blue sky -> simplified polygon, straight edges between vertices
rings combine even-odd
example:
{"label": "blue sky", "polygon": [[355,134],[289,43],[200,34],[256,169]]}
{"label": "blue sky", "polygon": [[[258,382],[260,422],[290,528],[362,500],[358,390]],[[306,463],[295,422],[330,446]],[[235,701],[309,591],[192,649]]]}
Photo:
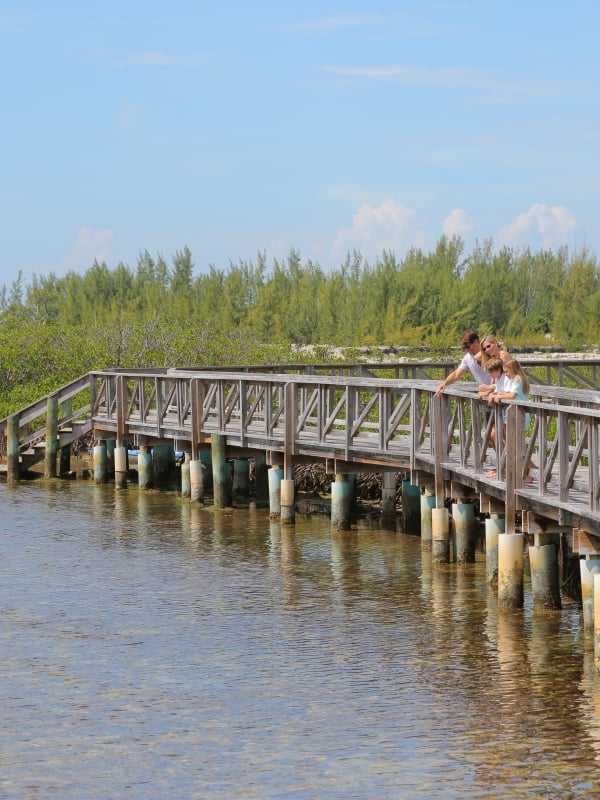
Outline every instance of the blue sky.
{"label": "blue sky", "polygon": [[600,257],[599,3],[595,0],[488,0],[363,0],[182,2],[107,0],[93,5],[74,0],[0,2],[1,127],[0,282],[9,285],[16,277],[86,271],[96,258],[113,268],[121,261],[134,268],[141,250],[168,260],[186,245],[192,250],[196,274],[266,252],[268,262],[286,257],[292,247],[327,270],[339,266],[354,248],[372,261],[387,247],[401,258],[411,246],[432,249],[443,233],[462,235],[468,248],[490,237],[497,246],[589,249]]}

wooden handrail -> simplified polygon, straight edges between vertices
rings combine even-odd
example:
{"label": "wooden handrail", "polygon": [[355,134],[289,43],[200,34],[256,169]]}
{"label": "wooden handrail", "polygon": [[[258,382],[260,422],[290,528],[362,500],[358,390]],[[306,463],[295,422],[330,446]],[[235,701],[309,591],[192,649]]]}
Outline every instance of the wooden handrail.
{"label": "wooden handrail", "polygon": [[[246,372],[227,370],[118,370],[93,371],[54,392],[59,404],[71,400],[58,422],[59,431],[78,419],[87,418],[96,438],[123,438],[135,444],[169,441],[197,449],[208,445],[213,435],[224,435],[229,447],[247,454],[260,450],[279,451],[287,462],[331,460],[339,472],[391,468],[406,471],[417,482],[435,483],[438,504],[451,484],[513,501],[516,508],[534,507],[566,525],[575,524],[595,535],[600,535],[599,462],[600,392],[585,389],[534,385],[529,401],[508,401],[502,405],[517,409],[508,415],[505,439],[497,434],[495,452],[489,446],[490,424],[484,424],[484,403],[476,399],[476,385],[461,381],[449,386],[440,397],[436,396],[437,380]],[[19,424],[19,443],[22,448],[44,435],[47,397],[16,413]],[[532,455],[538,467],[534,483],[525,484],[526,465]],[[502,431],[501,407],[493,408],[496,431]],[[527,412],[533,421],[526,433],[519,428]],[[488,477],[490,462],[496,464],[497,478]]]}

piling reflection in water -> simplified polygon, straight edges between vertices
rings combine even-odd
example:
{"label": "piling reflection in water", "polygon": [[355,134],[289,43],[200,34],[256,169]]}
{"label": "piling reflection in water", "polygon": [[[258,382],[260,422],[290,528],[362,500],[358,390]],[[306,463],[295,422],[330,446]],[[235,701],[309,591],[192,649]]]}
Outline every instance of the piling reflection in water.
{"label": "piling reflection in water", "polygon": [[600,790],[600,681],[582,634],[579,608],[568,604],[559,612],[534,612],[528,583],[524,610],[499,609],[479,550],[474,564],[435,564],[417,537],[379,530],[332,531],[327,517],[296,517],[296,526],[281,525],[260,508],[212,509],[184,502],[174,493],[129,489],[115,493],[111,485],[69,483],[58,490],[41,486],[1,488],[3,507],[0,571],[0,644],[4,656],[3,719],[0,795],[75,798],[309,797],[398,799],[419,797],[488,798],[591,797]]}

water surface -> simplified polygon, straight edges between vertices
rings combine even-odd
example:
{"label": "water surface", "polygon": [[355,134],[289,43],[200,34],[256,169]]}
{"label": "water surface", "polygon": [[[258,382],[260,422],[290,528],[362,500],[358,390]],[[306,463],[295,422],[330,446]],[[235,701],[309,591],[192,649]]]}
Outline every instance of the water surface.
{"label": "water surface", "polygon": [[600,683],[589,644],[583,641],[579,607],[567,603],[561,612],[533,613],[528,584],[524,611],[498,610],[494,593],[486,587],[484,554],[472,565],[433,566],[418,538],[366,528],[333,535],[324,516],[300,517],[292,529],[269,521],[267,510],[242,508],[224,512],[192,507],[174,494],[82,482],[38,483],[0,487],[0,645],[2,656],[2,696],[0,736],[0,798],[146,800],[173,798],[316,798],[320,800],[432,798],[586,798],[600,794]]}

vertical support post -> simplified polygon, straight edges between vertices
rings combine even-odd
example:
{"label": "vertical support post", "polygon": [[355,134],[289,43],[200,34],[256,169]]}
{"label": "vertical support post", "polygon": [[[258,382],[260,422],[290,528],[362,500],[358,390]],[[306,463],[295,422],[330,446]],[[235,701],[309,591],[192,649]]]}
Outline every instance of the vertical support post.
{"label": "vertical support post", "polygon": [[117,443],[115,439],[105,439],[106,451],[106,467],[107,477],[114,477],[115,473],[115,450]]}
{"label": "vertical support post", "polygon": [[193,503],[204,503],[205,495],[205,484],[204,486],[205,466],[201,459],[191,460],[189,467],[190,473],[190,501]]}
{"label": "vertical support post", "polygon": [[45,478],[55,478],[57,474],[58,429],[58,400],[56,394],[52,394],[48,396],[47,403],[45,445]]}
{"label": "vertical support post", "polygon": [[249,462],[247,458],[240,459],[235,459],[233,467],[233,486],[232,491],[234,497],[248,497],[249,491]]}
{"label": "vertical support post", "polygon": [[485,523],[486,570],[486,576],[489,585],[497,587],[498,579],[498,536],[505,533],[505,518],[503,515],[493,514],[488,518],[486,518]]}
{"label": "vertical support post", "polygon": [[600,671],[600,573],[595,573],[594,576],[594,659],[597,670]]}
{"label": "vertical support post", "polygon": [[402,506],[403,530],[405,534],[420,534],[420,488],[411,484],[409,481],[402,481]]}
{"label": "vertical support post", "polygon": [[[70,472],[71,465],[71,455],[72,449],[71,444],[60,446],[59,451],[59,475],[64,475]],[[70,398],[62,402],[59,411],[59,415],[63,418],[68,417],[72,412],[72,399]]]}
{"label": "vertical support post", "polygon": [[18,415],[14,414],[8,417],[7,422],[7,483],[14,483],[18,482],[20,469],[19,464],[19,419]]}
{"label": "vertical support post", "polygon": [[213,499],[214,503],[217,507],[224,508],[232,505],[232,482],[230,466],[226,459],[226,437],[222,434],[213,434],[211,437],[211,453],[213,469]]}
{"label": "vertical support post", "polygon": [[447,398],[433,394],[430,399],[432,424],[432,448],[434,455],[434,470],[436,502],[436,507],[441,509],[444,505],[445,493],[443,475],[443,459],[445,456],[445,442],[444,429],[445,427],[443,417],[445,411],[447,414]]}
{"label": "vertical support post", "polygon": [[153,456],[150,446],[146,445],[141,445],[139,448],[138,461],[138,484],[139,488],[145,490],[151,488],[153,484]]}
{"label": "vertical support post", "polygon": [[188,451],[184,451],[183,459],[181,463],[180,471],[181,477],[181,492],[182,498],[190,498],[191,494],[191,470],[190,466],[191,458],[191,453]]}
{"label": "vertical support post", "polygon": [[475,528],[474,508],[472,503],[454,503],[452,506],[452,515],[454,526],[456,562],[461,563],[475,563],[475,539],[476,535]]}
{"label": "vertical support post", "polygon": [[584,636],[591,639],[594,635],[595,623],[594,615],[595,603],[595,592],[594,583],[596,574],[600,574],[600,557],[588,556],[584,559],[580,559],[581,590],[582,596],[582,607]]}
{"label": "vertical support post", "polygon": [[173,471],[175,464],[175,454],[173,446],[165,444],[158,444],[153,447],[152,457],[153,477],[154,486],[157,487],[161,484],[168,483]]}
{"label": "vertical support post", "polygon": [[352,494],[353,484],[348,478],[348,474],[336,473],[335,480],[331,486],[331,526],[339,530],[348,530],[350,527],[350,517],[352,501]]}
{"label": "vertical support post", "polygon": [[284,471],[282,466],[273,464],[268,472],[269,496],[270,519],[280,519],[281,515],[281,484],[283,477]]}
{"label": "vertical support post", "polygon": [[199,453],[199,457],[203,465],[204,469],[203,473],[204,477],[204,490],[205,494],[210,492],[213,482],[212,447],[201,447]]}
{"label": "vertical support post", "polygon": [[106,446],[106,442],[102,440],[97,440],[97,442],[93,449],[94,477],[95,482],[99,483],[103,483],[107,481],[106,455],[107,451]]}
{"label": "vertical support post", "polygon": [[114,448],[115,488],[119,489],[123,489],[127,487],[127,448],[121,444]]}
{"label": "vertical support post", "polygon": [[382,476],[381,516],[385,518],[391,518],[396,516],[396,493],[397,489],[396,472],[384,471]]}
{"label": "vertical support post", "polygon": [[297,409],[296,396],[296,387],[294,383],[290,382],[285,385],[285,431],[284,454],[284,477],[287,481],[293,478],[293,457],[295,450],[295,441]]}
{"label": "vertical support post", "polygon": [[556,540],[560,534],[547,533],[535,534],[535,544],[529,547],[529,554],[534,608],[549,610],[559,610],[562,606],[560,592],[558,554]]}
{"label": "vertical support post", "polygon": [[421,540],[423,544],[430,546],[432,541],[432,511],[436,504],[435,489],[433,486],[426,486],[420,498]]}
{"label": "vertical support post", "polygon": [[498,535],[498,605],[507,608],[522,608],[524,599],[523,587],[524,537],[523,533],[506,533]]}
{"label": "vertical support post", "polygon": [[450,525],[449,514],[447,508],[432,508],[432,562],[439,564],[447,564],[450,560]]}
{"label": "vertical support post", "polygon": [[281,500],[280,509],[280,516],[282,524],[294,524],[295,520],[295,480],[293,479],[282,479],[280,485],[280,496]]}
{"label": "vertical support post", "polygon": [[268,499],[269,494],[268,471],[267,461],[265,452],[257,452],[254,458],[255,495],[257,500],[263,500]]}

